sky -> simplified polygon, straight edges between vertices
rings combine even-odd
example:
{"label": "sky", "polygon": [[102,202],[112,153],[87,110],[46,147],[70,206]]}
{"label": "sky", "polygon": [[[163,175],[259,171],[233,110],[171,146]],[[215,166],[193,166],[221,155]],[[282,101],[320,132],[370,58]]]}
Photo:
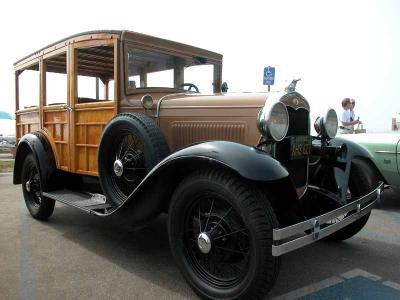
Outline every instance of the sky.
{"label": "sky", "polygon": [[[189,44],[224,54],[223,79],[229,86],[229,92],[258,92],[268,90],[262,83],[264,66],[274,66],[276,70],[275,85],[270,88],[274,91],[280,91],[295,78],[301,78],[297,90],[310,102],[312,119],[319,115],[324,115],[328,108],[333,108],[341,115],[341,100],[345,97],[355,98],[356,102],[355,112],[363,122],[367,131],[388,131],[391,127],[391,118],[400,113],[400,87],[397,73],[400,69],[400,1],[395,0],[333,1],[269,1],[208,1],[152,1],[76,1],[62,1],[4,1],[0,15],[1,47],[0,54],[0,109],[14,113],[14,79],[13,62],[48,44],[73,34],[89,30],[108,29],[126,29]],[[13,130],[0,123],[0,133],[9,134]]]}

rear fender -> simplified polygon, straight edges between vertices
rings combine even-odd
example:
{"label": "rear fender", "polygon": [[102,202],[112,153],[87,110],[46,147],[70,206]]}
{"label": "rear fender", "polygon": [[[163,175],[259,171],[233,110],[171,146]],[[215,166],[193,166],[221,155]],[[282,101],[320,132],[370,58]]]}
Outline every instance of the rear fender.
{"label": "rear fender", "polygon": [[13,179],[13,184],[21,184],[22,178],[21,178],[23,163],[27,155],[31,153],[33,154],[38,164],[39,172],[41,176],[42,182],[42,190],[47,191],[50,184],[51,177],[54,173],[56,169],[56,164],[53,153],[52,149],[49,142],[43,134],[39,132],[35,132],[33,133],[29,133],[23,136],[19,142],[17,147],[15,161]]}

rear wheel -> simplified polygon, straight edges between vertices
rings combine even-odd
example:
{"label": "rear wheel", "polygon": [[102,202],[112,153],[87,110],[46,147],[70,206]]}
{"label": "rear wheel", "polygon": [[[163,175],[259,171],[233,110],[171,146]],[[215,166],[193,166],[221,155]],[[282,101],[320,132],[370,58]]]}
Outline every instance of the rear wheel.
{"label": "rear wheel", "polygon": [[186,178],[175,191],[170,207],[168,224],[170,245],[173,256],[185,278],[198,295],[204,298],[211,299],[261,299],[272,287],[277,277],[280,266],[280,258],[272,256],[272,229],[279,226],[272,208],[265,196],[254,186],[231,174],[215,171],[199,171]]}
{"label": "rear wheel", "polygon": [[42,179],[40,175],[38,165],[32,153],[26,156],[23,164],[22,175],[22,188],[25,202],[28,209],[31,215],[35,218],[40,220],[44,220],[49,218],[52,214],[54,210],[55,202],[54,200],[47,198],[42,195]]}

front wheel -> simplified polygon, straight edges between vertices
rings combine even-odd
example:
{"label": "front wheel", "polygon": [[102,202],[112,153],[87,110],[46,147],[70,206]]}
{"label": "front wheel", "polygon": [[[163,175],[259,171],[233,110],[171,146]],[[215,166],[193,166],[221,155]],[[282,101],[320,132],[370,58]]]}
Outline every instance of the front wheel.
{"label": "front wheel", "polygon": [[30,213],[35,219],[44,220],[48,219],[52,214],[54,210],[55,202],[54,200],[47,198],[42,195],[42,179],[40,175],[38,165],[32,153],[26,156],[23,164],[22,175],[22,189],[25,202],[28,209]]}
{"label": "front wheel", "polygon": [[261,299],[272,287],[277,277],[280,266],[280,258],[272,256],[272,230],[279,226],[273,210],[268,201],[258,188],[232,174],[217,171],[207,170],[194,173],[183,180],[174,193],[170,207],[168,225],[170,246],[174,258],[185,278],[199,296],[208,299]]}
{"label": "front wheel", "polygon": [[[349,187],[348,191],[349,197],[353,198],[366,195],[373,190],[378,186],[378,179],[375,171],[371,168],[369,164],[364,161],[359,159],[355,159],[352,163],[349,181]],[[370,216],[370,212],[364,216],[340,230],[326,237],[324,240],[338,242],[345,240],[350,238],[359,232],[366,224]]]}

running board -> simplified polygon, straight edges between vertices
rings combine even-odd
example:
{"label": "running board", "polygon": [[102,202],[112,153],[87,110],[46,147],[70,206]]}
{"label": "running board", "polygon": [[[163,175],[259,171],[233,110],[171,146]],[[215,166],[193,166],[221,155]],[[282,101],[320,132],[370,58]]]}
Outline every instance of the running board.
{"label": "running board", "polygon": [[103,195],[86,192],[70,191],[72,190],[62,189],[64,190],[59,190],[48,192],[43,192],[43,196],[63,203],[80,209],[90,213],[106,212],[109,208],[113,207],[108,203],[106,203],[106,197]]}

